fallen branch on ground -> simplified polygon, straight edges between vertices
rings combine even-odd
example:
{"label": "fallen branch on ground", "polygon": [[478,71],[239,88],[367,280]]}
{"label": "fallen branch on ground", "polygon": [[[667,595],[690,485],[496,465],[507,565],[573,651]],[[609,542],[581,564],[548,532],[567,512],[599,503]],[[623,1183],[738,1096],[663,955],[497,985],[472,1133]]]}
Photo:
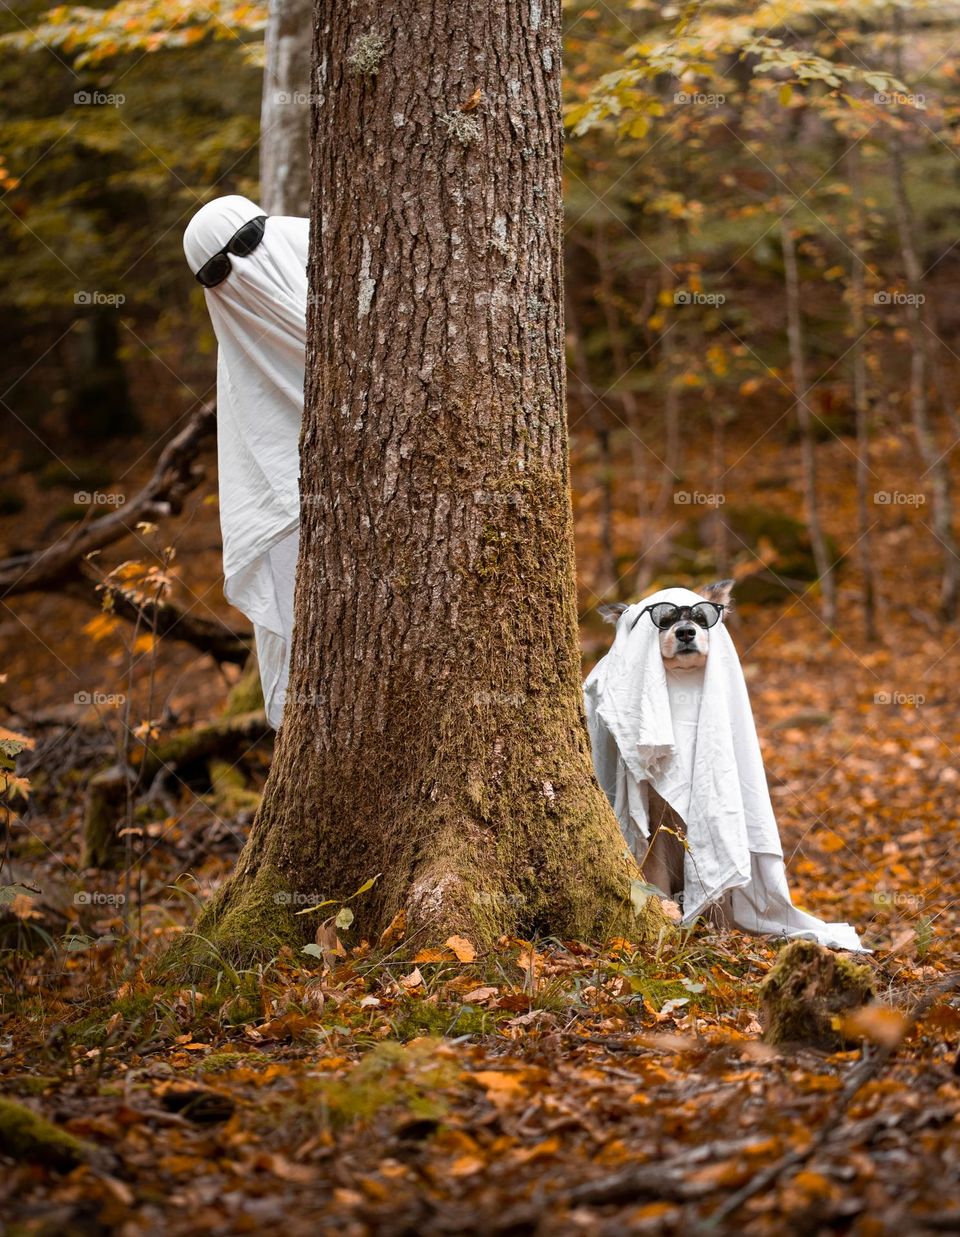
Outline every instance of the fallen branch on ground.
{"label": "fallen branch on ground", "polygon": [[180,513],[186,497],[201,480],[204,472],[196,462],[198,447],[216,431],[215,405],[207,403],[195,411],[184,428],[163,449],[151,478],[143,488],[122,506],[96,520],[88,518],[53,544],[44,549],[14,556],[0,562],[0,599],[32,591],[45,591],[77,575],[77,566],[84,557],[130,534],[138,521],[152,521]]}
{"label": "fallen branch on ground", "polygon": [[82,571],[78,575],[58,586],[62,593],[102,609],[104,597],[109,597],[111,612],[133,622],[139,622],[143,629],[160,637],[173,638],[189,644],[214,658],[219,663],[246,664],[253,646],[253,635],[234,629],[219,621],[196,616],[168,601],[139,600],[129,591],[115,584],[99,583]]}
{"label": "fallen branch on ground", "polygon": [[83,566],[86,557],[131,534],[138,522],[155,520],[181,512],[185,498],[205,475],[195,459],[200,446],[215,430],[216,416],[213,404],[205,404],[194,412],[185,428],[166,445],[147,484],[123,506],[96,520],[88,519],[47,548],[0,560],[0,599],[32,591],[55,591],[102,609],[104,597],[110,597],[113,612],[161,636],[172,637],[190,644],[220,663],[245,664],[252,647],[252,636],[219,621],[198,617],[168,601],[138,599],[133,592],[113,583],[101,583]]}

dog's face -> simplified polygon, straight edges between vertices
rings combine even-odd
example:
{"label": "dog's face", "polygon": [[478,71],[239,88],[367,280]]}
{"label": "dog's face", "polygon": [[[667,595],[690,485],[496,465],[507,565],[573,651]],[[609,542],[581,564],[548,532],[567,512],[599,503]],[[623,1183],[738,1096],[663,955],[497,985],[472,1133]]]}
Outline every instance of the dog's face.
{"label": "dog's face", "polygon": [[[665,667],[672,670],[691,670],[704,666],[708,655],[710,642],[710,629],[696,621],[695,615],[682,615],[675,622],[659,631],[659,647]],[[734,581],[728,579],[708,585],[698,592],[706,599],[729,608]],[[608,607],[600,608],[606,617],[615,621],[626,607]],[[642,621],[650,621],[647,616]],[[725,617],[726,609],[720,620]]]}
{"label": "dog's face", "polygon": [[705,664],[709,648],[710,634],[709,630],[699,625],[689,618],[682,618],[672,626],[659,632],[659,642],[661,655],[666,668],[688,670],[701,667]]}
{"label": "dog's face", "polygon": [[[695,617],[685,616],[659,632],[660,651],[665,667],[672,670],[690,670],[705,666],[710,646],[710,629],[695,621]],[[699,592],[703,597],[726,607],[730,604],[733,580],[723,580],[706,586]],[[725,617],[725,610],[720,621]]]}

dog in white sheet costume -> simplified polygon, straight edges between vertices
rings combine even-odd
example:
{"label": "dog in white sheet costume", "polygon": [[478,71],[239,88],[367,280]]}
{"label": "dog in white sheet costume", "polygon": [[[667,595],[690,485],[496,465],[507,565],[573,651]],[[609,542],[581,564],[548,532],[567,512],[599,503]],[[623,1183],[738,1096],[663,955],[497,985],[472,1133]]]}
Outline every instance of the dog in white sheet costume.
{"label": "dog in white sheet costume", "polygon": [[742,668],[721,614],[729,600],[730,580],[695,593],[681,587],[662,590],[618,612],[615,641],[583,685],[596,776],[614,808],[625,838],[649,882],[682,903],[684,925],[709,912],[746,931],[812,939],[836,949],[864,950],[855,929],[847,923],[827,923],[793,906],[787,884],[782,851]]}

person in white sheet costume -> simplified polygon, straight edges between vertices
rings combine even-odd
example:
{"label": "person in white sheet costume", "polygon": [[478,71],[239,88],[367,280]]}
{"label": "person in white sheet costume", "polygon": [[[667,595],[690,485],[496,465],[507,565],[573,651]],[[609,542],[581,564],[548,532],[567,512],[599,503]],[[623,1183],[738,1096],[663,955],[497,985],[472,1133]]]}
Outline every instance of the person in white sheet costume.
{"label": "person in white sheet costume", "polygon": [[863,950],[857,932],[848,923],[827,923],[793,906],[788,889],[782,851],[743,673],[734,644],[723,622],[710,629],[706,664],[698,669],[667,670],[661,656],[658,630],[643,609],[660,601],[688,607],[706,599],[685,588],[665,589],[626,609],[618,620],[614,644],[584,682],[585,704],[597,778],[613,806],[626,841],[638,861],[643,861],[649,844],[648,789],[651,785],[685,823],[683,923],[689,924],[709,906],[718,903],[731,923],[746,931],[812,939],[836,949]]}
{"label": "person in white sheet costume", "polygon": [[[205,298],[219,346],[217,373],[217,414],[219,498],[226,597],[253,625],[268,720],[275,729],[280,725],[287,684],[292,633],[294,584],[299,535],[299,439],[303,408],[309,220],[290,217],[268,217],[263,225],[262,238],[246,256],[229,255],[229,273],[213,287],[205,287]],[[255,203],[241,196],[226,196],[208,203],[192,218],[182,240],[187,261],[195,276],[245,224],[265,214]]]}

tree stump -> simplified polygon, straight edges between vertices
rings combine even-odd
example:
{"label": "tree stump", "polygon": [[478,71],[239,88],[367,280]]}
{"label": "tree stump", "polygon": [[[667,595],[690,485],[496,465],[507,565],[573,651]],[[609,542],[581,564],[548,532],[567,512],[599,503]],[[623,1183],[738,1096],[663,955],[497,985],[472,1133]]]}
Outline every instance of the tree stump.
{"label": "tree stump", "polygon": [[120,865],[123,854],[123,843],[118,834],[126,813],[127,788],[129,773],[122,765],[116,764],[97,773],[88,784],[85,810],[82,866],[86,868],[106,869]]}
{"label": "tree stump", "polygon": [[830,1051],[840,1050],[849,1044],[833,1023],[840,1016],[877,998],[872,969],[811,941],[797,940],[782,949],[772,970],[760,986],[761,1014],[764,1041],[770,1044],[804,1044]]}

